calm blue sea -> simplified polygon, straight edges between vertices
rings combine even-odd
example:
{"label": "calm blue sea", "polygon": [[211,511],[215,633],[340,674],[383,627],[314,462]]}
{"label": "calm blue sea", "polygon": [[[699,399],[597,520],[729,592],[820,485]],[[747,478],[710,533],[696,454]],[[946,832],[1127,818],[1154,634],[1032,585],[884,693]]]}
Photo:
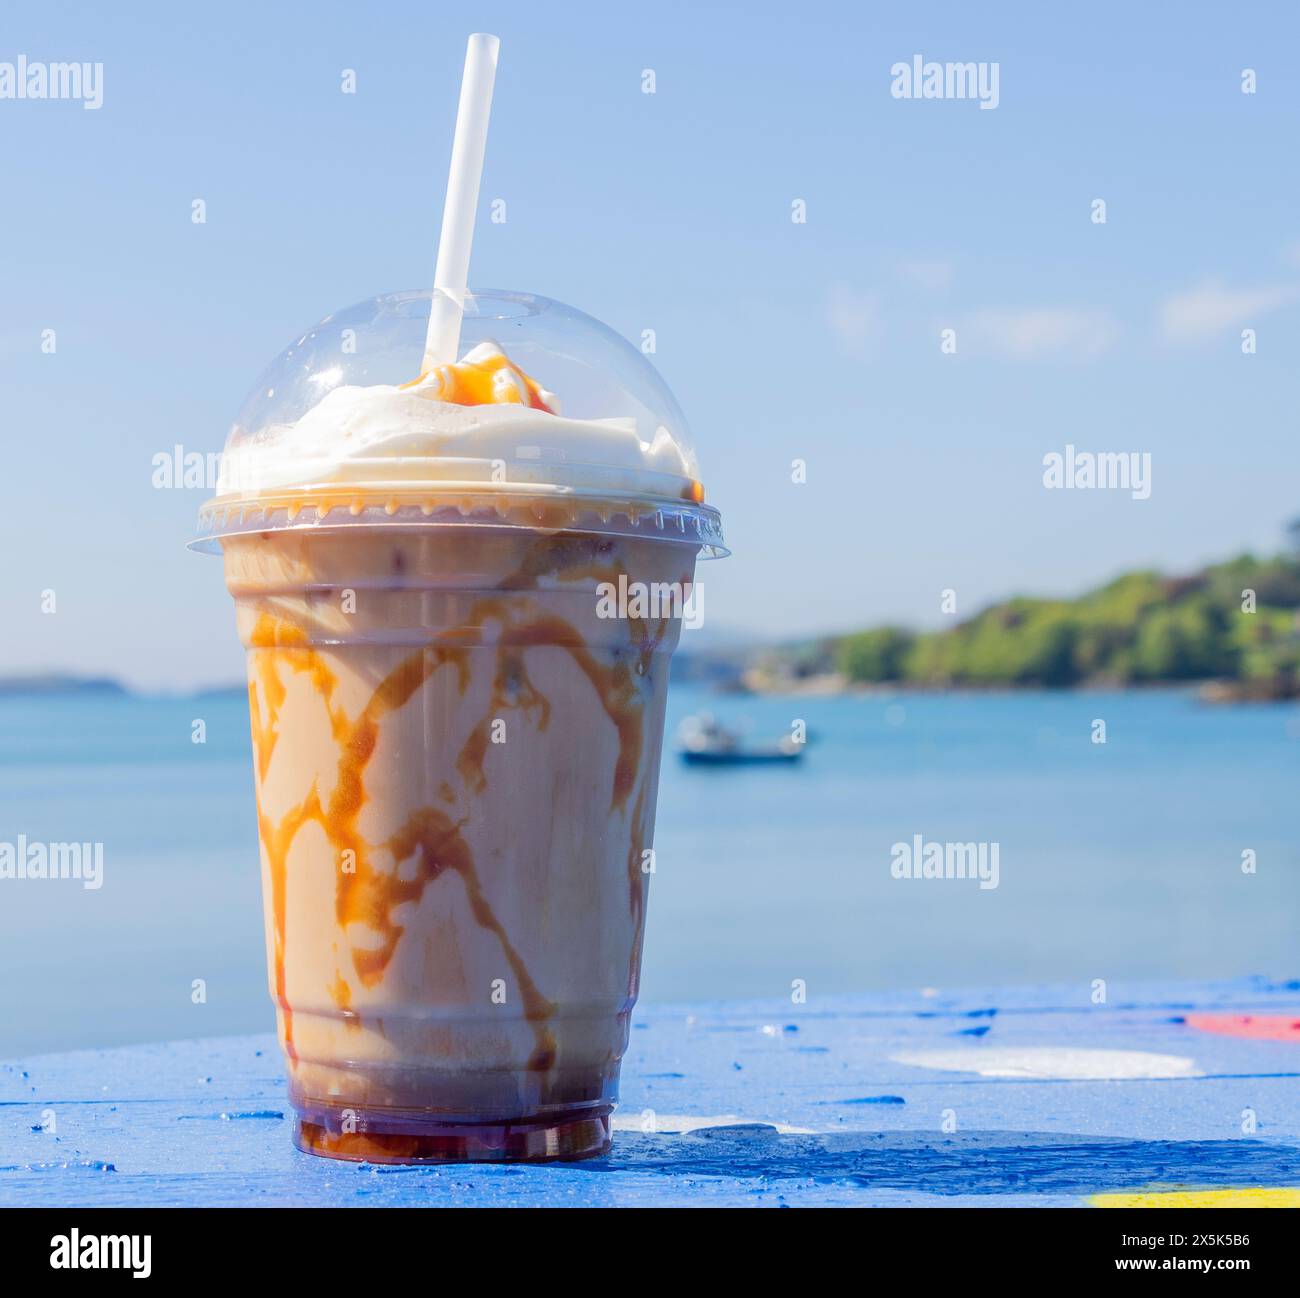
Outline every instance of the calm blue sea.
{"label": "calm blue sea", "polygon": [[[800,768],[701,770],[664,758],[642,997],[676,1000],[788,995],[793,979],[805,979],[810,995],[861,989],[1161,977],[1300,974],[1299,709],[1288,705],[1206,708],[1185,692],[741,699],[676,689],[669,724],[702,707],[765,738],[804,719],[813,740]],[[98,840],[106,844],[105,886],[93,892],[71,882],[0,881],[0,1057],[38,1050],[269,1028],[245,703],[236,695],[190,700],[74,697],[0,700],[0,842]],[[924,839],[998,844],[1000,886],[987,891],[966,880],[895,880],[890,869],[893,843]],[[207,744],[191,743],[193,718],[206,720]],[[1106,744],[1090,742],[1095,718],[1106,721]],[[192,1004],[191,984],[205,979],[207,1003]],[[1257,873],[1242,872],[1243,851],[1256,853]]]}

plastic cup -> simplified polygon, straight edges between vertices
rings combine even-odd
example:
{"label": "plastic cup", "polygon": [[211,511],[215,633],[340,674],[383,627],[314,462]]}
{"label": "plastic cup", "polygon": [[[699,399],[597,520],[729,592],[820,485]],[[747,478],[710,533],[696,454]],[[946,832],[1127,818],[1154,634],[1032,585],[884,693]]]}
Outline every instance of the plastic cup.
{"label": "plastic cup", "polygon": [[[675,482],[641,476],[642,492],[627,491],[626,465],[547,457],[562,448],[528,444],[486,462],[353,466],[346,484],[300,465],[298,482],[235,474],[204,512],[205,547],[220,546],[247,659],[269,975],[301,1148],[337,1158],[395,1162],[577,1158],[605,1152],[640,971],[669,665],[698,555],[721,552],[717,514],[701,503],[690,459]],[[565,417],[630,419],[647,444],[660,428],[686,448],[684,422],[652,368],[627,344],[567,307],[513,294],[477,296],[463,323],[468,344],[493,332],[520,366],[568,399]],[[376,383],[389,365],[404,379],[419,356],[429,294],[403,294],[366,303],[299,340],[260,382],[228,444],[230,462],[254,468],[306,407],[320,383]],[[355,342],[365,362],[341,361],[336,337],[346,330]],[[610,592],[659,592],[649,611]]]}

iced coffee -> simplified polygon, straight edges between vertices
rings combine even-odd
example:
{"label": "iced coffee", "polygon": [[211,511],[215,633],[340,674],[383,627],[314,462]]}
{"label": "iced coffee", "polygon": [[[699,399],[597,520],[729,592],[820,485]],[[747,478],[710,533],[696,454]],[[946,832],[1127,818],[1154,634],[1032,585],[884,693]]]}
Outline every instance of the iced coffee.
{"label": "iced coffee", "polygon": [[[669,663],[700,555],[722,553],[718,514],[706,504],[680,411],[652,367],[634,348],[577,311],[523,294],[482,294],[467,305],[462,359],[416,374],[428,293],[379,297],[323,323],[288,349],[259,384],[229,439],[218,496],[204,509],[205,544],[221,550],[246,656],[269,971],[301,1147],[336,1157],[384,1161],[568,1158],[604,1151],[640,973]],[[659,598],[622,608],[610,591],[652,590]]]}

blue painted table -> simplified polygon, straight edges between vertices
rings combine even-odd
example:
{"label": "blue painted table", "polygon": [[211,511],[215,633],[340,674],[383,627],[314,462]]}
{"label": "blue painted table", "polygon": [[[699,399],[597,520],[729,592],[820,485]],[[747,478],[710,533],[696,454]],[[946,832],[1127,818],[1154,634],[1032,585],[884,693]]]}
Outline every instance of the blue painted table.
{"label": "blue painted table", "polygon": [[[1149,1191],[1226,1189],[1300,1187],[1300,1035],[1287,1039],[1288,1015],[1300,1023],[1300,983],[1243,982],[1110,988],[1108,1005],[1093,1005],[1088,987],[817,998],[804,1005],[756,1002],[637,1010],[611,1157],[572,1165],[385,1168],[322,1160],[293,1150],[279,1051],[270,1037],[237,1037],[46,1056],[0,1065],[0,1204],[7,1205],[1021,1205],[1085,1205],[1093,1195]],[[1233,1017],[1271,1015],[1282,1036],[1272,1040],[1202,1030],[1188,1021],[1194,1010]]]}

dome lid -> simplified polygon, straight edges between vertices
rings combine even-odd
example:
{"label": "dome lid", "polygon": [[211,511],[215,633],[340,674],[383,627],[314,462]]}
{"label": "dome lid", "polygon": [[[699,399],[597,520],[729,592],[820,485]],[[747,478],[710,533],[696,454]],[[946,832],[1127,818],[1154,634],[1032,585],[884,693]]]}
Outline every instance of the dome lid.
{"label": "dome lid", "polygon": [[215,549],[221,537],[285,527],[488,525],[538,527],[655,536],[700,545],[705,555],[724,554],[719,513],[705,504],[692,440],[684,416],[662,378],[642,353],[606,326],[572,307],[531,294],[494,290],[467,297],[461,331],[461,362],[420,373],[432,294],[426,290],[381,295],[328,316],[279,354],[254,386],[227,438],[216,495],[201,509],[198,548]]}

